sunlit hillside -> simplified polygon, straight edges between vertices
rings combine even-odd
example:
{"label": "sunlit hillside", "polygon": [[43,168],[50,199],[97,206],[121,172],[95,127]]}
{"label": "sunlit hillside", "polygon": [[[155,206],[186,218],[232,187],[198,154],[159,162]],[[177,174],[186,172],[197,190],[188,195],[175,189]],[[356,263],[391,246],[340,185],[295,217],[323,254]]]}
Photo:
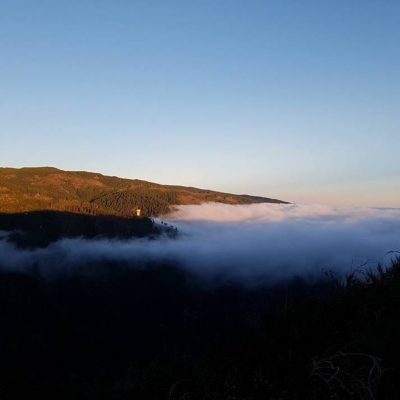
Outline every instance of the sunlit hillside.
{"label": "sunlit hillside", "polygon": [[206,202],[219,202],[229,204],[274,203],[285,203],[279,200],[255,196],[231,194],[182,186],[162,185],[137,179],[133,180],[107,176],[97,173],[64,171],[49,167],[42,168],[0,168],[0,212],[22,212],[40,210],[48,210],[65,211],[95,215],[105,215],[128,216],[133,215],[137,207],[142,210],[143,215],[154,216],[167,213],[173,205],[198,204]]}

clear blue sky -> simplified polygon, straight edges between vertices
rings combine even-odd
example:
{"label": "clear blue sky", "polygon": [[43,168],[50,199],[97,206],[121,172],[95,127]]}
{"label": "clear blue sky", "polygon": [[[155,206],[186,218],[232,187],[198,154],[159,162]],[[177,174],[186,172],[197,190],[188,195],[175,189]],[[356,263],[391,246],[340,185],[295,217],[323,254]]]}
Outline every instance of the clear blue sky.
{"label": "clear blue sky", "polygon": [[274,0],[170,0],[42,0],[38,1],[0,0],[0,165],[13,167],[50,165],[69,170],[86,170],[165,183],[190,185],[234,192],[267,195],[291,200],[343,205],[400,207],[400,0],[394,0]]}

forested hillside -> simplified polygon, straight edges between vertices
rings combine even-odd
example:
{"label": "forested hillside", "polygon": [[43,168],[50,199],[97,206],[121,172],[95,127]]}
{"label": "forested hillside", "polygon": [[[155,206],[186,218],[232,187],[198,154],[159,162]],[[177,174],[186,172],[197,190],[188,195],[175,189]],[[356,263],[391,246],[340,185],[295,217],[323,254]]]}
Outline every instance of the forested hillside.
{"label": "forested hillside", "polygon": [[133,215],[136,208],[140,208],[144,216],[155,216],[167,213],[173,205],[198,204],[205,202],[218,202],[230,204],[245,204],[269,202],[274,203],[285,203],[279,200],[255,196],[243,195],[237,195],[181,186],[162,185],[145,181],[125,179],[117,177],[106,176],[97,173],[64,171],[49,167],[41,168],[0,168],[0,212],[4,213],[43,210],[65,211],[93,215],[102,215],[129,216]]}

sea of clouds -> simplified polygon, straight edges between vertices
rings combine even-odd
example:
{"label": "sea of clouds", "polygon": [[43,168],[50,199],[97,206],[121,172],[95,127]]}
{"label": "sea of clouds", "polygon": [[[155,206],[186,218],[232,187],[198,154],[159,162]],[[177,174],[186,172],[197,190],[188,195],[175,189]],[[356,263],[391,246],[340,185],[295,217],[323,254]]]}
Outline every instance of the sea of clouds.
{"label": "sea of clouds", "polygon": [[55,272],[68,270],[100,260],[115,261],[125,261],[135,266],[150,262],[172,262],[205,277],[224,277],[256,282],[261,279],[282,279],[297,276],[313,278],[321,276],[324,272],[333,271],[339,274],[375,266],[379,263],[387,266],[400,249],[400,209],[348,208],[335,208],[318,205],[275,204],[229,205],[217,203],[210,203],[201,205],[180,206],[162,219],[177,227],[179,234],[175,239],[166,236],[156,240],[140,239],[125,240],[87,239],[64,239],[43,249],[26,250],[18,249],[11,243],[0,239],[0,267],[15,269],[34,267]]}

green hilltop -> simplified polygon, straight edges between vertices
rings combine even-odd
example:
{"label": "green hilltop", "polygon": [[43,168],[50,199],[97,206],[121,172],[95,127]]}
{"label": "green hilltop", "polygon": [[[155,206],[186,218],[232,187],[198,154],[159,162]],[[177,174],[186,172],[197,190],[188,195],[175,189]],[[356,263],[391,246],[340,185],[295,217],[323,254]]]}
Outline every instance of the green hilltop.
{"label": "green hilltop", "polygon": [[96,215],[109,215],[125,217],[132,216],[137,208],[141,208],[143,216],[154,216],[166,214],[176,205],[201,204],[207,202],[218,202],[228,204],[277,203],[287,203],[280,200],[256,196],[238,195],[182,186],[163,185],[136,179],[127,179],[82,171],[65,171],[51,167],[38,167],[36,168],[0,168],[0,213],[14,213],[44,210],[65,211],[81,214]]}

